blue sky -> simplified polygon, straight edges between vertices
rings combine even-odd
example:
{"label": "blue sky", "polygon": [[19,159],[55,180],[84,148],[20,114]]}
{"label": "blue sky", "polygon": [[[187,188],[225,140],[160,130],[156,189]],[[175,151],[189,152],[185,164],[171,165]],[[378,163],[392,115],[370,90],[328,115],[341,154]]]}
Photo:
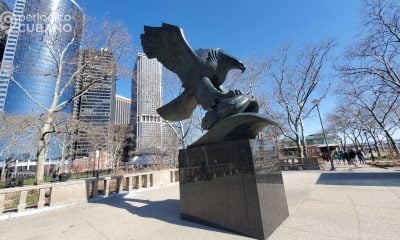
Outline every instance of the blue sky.
{"label": "blue sky", "polygon": [[229,0],[214,1],[208,0],[198,1],[176,0],[165,1],[157,0],[136,1],[128,0],[101,1],[95,0],[77,0],[89,15],[100,17],[108,14],[112,19],[123,20],[129,27],[136,45],[140,45],[139,37],[144,25],[160,25],[163,21],[181,26],[184,30],[189,41],[194,48],[205,47],[222,47],[238,56],[267,51],[274,49],[287,41],[302,42],[317,41],[327,37],[336,39],[340,43],[348,44],[358,30],[358,9],[361,5],[361,0],[338,0],[332,1],[310,0],[297,1],[281,0],[277,1],[255,0],[250,1],[236,0]]}
{"label": "blue sky", "polygon": [[[359,32],[360,22],[359,11],[362,6],[362,0],[336,0],[332,1],[310,0],[297,1],[289,0],[270,1],[264,0],[254,0],[250,1],[238,0],[206,0],[200,1],[172,0],[168,1],[156,0],[137,1],[127,0],[101,1],[95,0],[76,0],[89,15],[100,18],[108,15],[111,19],[124,21],[131,32],[135,45],[140,49],[140,36],[144,25],[159,26],[163,21],[182,27],[189,42],[194,48],[220,47],[235,56],[244,57],[253,54],[265,54],[272,53],[284,43],[289,42],[300,45],[325,39],[334,39],[338,44],[336,51],[337,55],[347,46],[351,44]],[[130,97],[130,79],[124,79],[119,82],[117,88],[117,93]],[[307,135],[320,130],[318,118],[315,116],[306,123]],[[321,103],[321,111],[323,116],[328,112],[333,110],[336,98],[329,98]]]}
{"label": "blue sky", "polygon": [[[338,44],[335,54],[340,54],[344,48],[352,43],[359,32],[360,22],[359,11],[362,6],[362,0],[301,0],[253,0],[249,1],[239,0],[205,0],[199,1],[177,0],[146,0],[142,1],[122,0],[76,0],[88,15],[98,18],[107,16],[114,20],[121,20],[127,25],[134,41],[134,46],[141,50],[140,37],[144,25],[159,26],[163,21],[182,27],[189,42],[194,49],[201,48],[212,48],[219,47],[240,58],[255,54],[263,55],[273,53],[283,44],[289,42],[300,45],[325,39],[334,39]],[[121,79],[117,86],[117,92],[122,95],[130,97],[130,79]],[[323,116],[328,112],[333,110],[336,99],[332,97],[321,102],[321,111]],[[320,130],[318,118],[315,116],[306,123],[307,134],[315,132]],[[132,55],[132,67],[136,57]],[[332,76],[332,81],[336,80]]]}

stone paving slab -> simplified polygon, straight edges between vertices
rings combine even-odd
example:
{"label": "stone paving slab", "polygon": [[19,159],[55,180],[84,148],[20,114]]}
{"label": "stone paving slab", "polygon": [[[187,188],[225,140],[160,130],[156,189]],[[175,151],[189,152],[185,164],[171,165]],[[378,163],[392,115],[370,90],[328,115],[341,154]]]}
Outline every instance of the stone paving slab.
{"label": "stone paving slab", "polygon": [[[368,174],[369,178],[368,182],[369,186],[356,178],[363,175],[352,173],[346,177],[347,181],[343,181],[341,174],[333,173],[328,174],[336,174],[330,176],[331,182],[317,181],[311,188],[303,199],[285,222],[272,234],[271,239],[399,239],[400,233],[399,225],[400,223],[400,175],[396,178],[381,175],[381,170],[380,172]],[[301,182],[303,174],[299,173],[288,178],[291,174],[285,174],[285,182],[290,186],[290,182],[297,178]],[[340,181],[341,185],[333,185],[333,183]],[[327,184],[318,184],[318,182],[322,182]]]}
{"label": "stone paving slab", "polygon": [[[11,239],[15,240],[30,239],[135,239],[231,239],[250,239],[245,237],[181,220],[179,216],[179,186],[175,184],[170,186],[132,193],[123,196],[111,198],[90,203],[71,206],[64,208],[12,219],[0,221],[0,240]],[[331,182],[319,181],[321,172],[295,171],[283,172],[290,214],[289,218],[271,235],[270,239],[363,239],[399,239],[400,231],[400,179],[386,178],[388,187],[384,185],[378,176],[374,185],[374,174],[368,182],[370,186],[357,185],[358,181],[350,180],[340,185],[332,185],[337,180],[333,177]]]}

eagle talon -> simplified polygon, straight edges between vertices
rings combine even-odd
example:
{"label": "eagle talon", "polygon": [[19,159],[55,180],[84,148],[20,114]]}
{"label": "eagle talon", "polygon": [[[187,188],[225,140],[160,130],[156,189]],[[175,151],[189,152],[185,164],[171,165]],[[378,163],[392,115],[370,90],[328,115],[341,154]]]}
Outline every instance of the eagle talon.
{"label": "eagle talon", "polygon": [[217,104],[212,110],[207,112],[205,116],[202,120],[202,129],[206,130],[210,130],[216,123],[228,117],[239,113],[248,112],[253,112],[258,113],[258,104],[255,100],[253,96],[238,95],[231,98],[224,99]]}

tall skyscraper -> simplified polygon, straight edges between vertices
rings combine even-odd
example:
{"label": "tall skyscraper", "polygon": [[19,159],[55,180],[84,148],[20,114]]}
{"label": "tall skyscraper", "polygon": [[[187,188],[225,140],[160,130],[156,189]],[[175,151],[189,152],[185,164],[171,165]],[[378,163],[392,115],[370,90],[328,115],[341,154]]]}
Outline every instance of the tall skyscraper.
{"label": "tall skyscraper", "polygon": [[130,124],[131,112],[131,99],[124,97],[120,95],[116,95],[115,114],[114,112],[115,119],[114,121],[116,125],[128,125]]}
{"label": "tall skyscraper", "polygon": [[[92,149],[94,139],[90,139],[87,135],[92,133],[87,131],[96,131],[99,137],[96,144],[106,149],[106,139],[110,125],[114,123],[115,101],[115,91],[116,65],[113,55],[105,49],[100,53],[93,50],[86,50],[81,53],[81,66],[88,62],[92,62],[84,68],[81,76],[78,76],[76,91],[80,91],[93,82],[97,82],[89,88],[86,93],[81,96],[74,101],[73,114],[73,118],[88,124],[87,125],[96,128],[94,129],[81,129],[77,131],[77,135],[75,141],[75,156],[77,157],[88,156],[89,153],[94,151],[97,149]],[[94,61],[93,59],[93,55],[102,56]],[[101,130],[101,134],[97,132]]]}
{"label": "tall skyscraper", "polygon": [[133,76],[132,89],[132,100],[133,102],[131,110],[132,117],[131,118],[131,123],[134,129],[136,138],[136,150],[140,153],[148,153],[157,148],[161,148],[162,142],[162,118],[157,114],[156,109],[162,105],[162,91],[161,87],[162,81],[162,65],[155,59],[148,59],[145,54],[139,52],[137,59]]}
{"label": "tall skyscraper", "polygon": [[[8,19],[7,18],[5,19],[0,20],[1,21],[0,32],[0,56],[1,58],[4,54],[5,47],[7,39],[8,22],[7,24]],[[10,10],[7,5],[4,1],[1,1],[0,4],[0,15],[3,16],[5,16],[2,14],[6,14],[11,11]],[[2,59],[0,59],[0,67],[1,65]]]}
{"label": "tall skyscraper", "polygon": [[[68,77],[72,75],[76,68],[73,64],[69,64],[79,51],[80,33],[82,30],[83,14],[81,9],[77,3],[73,0],[15,0],[14,17],[10,27],[0,72],[0,112],[4,112],[10,114],[38,114],[44,111],[37,103],[45,107],[50,107],[53,98],[56,81],[54,76],[57,69],[58,62],[53,58],[54,49],[62,50],[69,46],[65,54],[65,63],[63,74],[62,84],[66,83]],[[66,90],[60,100],[62,102],[70,98],[74,91],[72,87]],[[73,106],[69,106],[63,110],[70,113]],[[69,45],[72,40],[74,40],[73,44]],[[46,21],[50,23],[45,26]],[[46,47],[47,43],[51,47]],[[26,94],[30,94],[31,98]],[[46,30],[43,30],[44,25]]]}

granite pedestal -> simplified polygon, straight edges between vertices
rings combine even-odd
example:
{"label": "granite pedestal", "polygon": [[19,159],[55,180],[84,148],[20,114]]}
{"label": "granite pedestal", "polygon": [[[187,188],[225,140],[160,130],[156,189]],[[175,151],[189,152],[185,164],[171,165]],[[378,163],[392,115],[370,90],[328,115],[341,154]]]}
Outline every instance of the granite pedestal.
{"label": "granite pedestal", "polygon": [[181,218],[187,220],[223,229],[259,239],[266,239],[288,216],[288,210],[283,181],[274,145],[269,142],[254,140],[241,140],[211,145],[188,148],[179,151],[180,194],[181,204]]}

